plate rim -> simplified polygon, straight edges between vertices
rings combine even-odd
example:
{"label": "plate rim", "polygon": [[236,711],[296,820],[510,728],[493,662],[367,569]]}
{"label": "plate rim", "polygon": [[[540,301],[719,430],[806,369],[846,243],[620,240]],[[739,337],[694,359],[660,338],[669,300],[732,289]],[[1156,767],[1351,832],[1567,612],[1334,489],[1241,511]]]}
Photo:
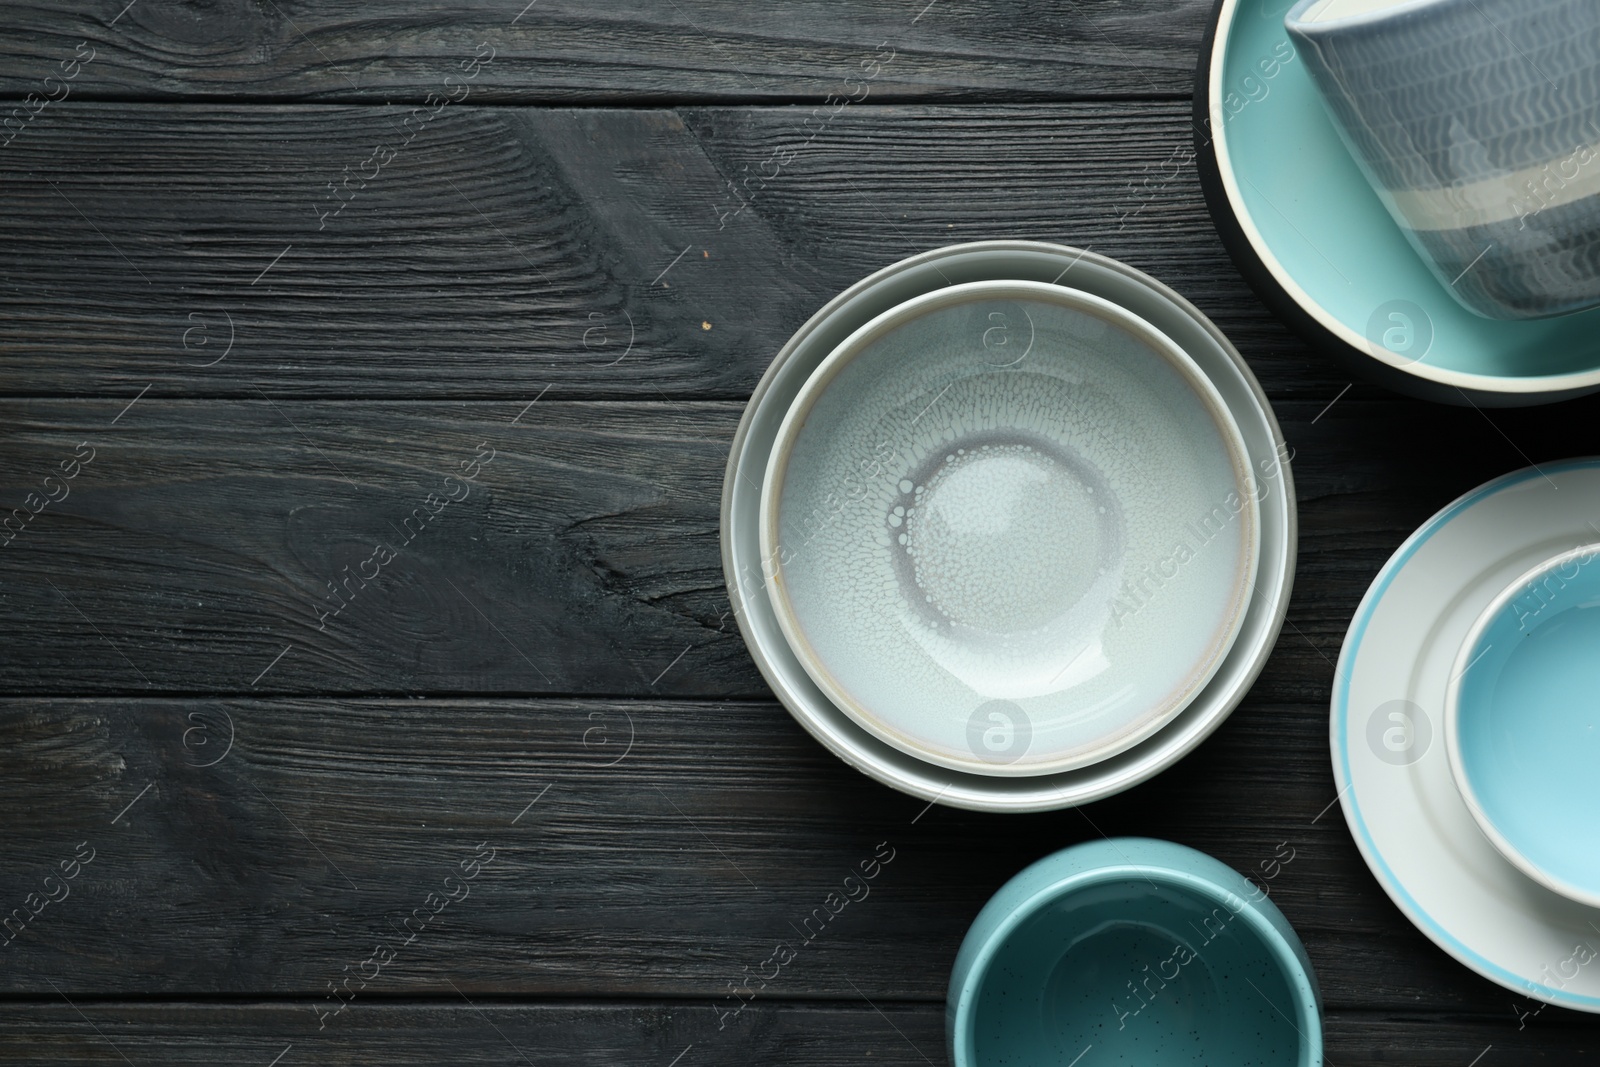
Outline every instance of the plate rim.
{"label": "plate rim", "polygon": [[1428,540],[1474,504],[1513,486],[1547,475],[1551,471],[1600,469],[1600,455],[1580,456],[1513,470],[1465,492],[1433,514],[1405,539],[1385,562],[1368,587],[1346,633],[1335,672],[1331,695],[1330,734],[1331,761],[1340,805],[1354,841],[1378,883],[1403,914],[1436,945],[1472,971],[1506,989],[1553,1005],[1590,1013],[1600,1013],[1600,996],[1568,994],[1517,975],[1482,956],[1433,920],[1405,888],[1379,852],[1361,813],[1349,764],[1349,696],[1354,665],[1365,631],[1383,596],[1404,566]]}

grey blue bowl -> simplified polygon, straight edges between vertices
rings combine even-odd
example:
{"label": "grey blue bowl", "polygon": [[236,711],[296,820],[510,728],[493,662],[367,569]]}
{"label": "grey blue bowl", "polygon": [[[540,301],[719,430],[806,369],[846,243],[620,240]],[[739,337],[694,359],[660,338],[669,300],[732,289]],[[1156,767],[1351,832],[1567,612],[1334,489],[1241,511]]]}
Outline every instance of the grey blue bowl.
{"label": "grey blue bowl", "polygon": [[1447,0],[1301,0],[1289,10],[1284,24],[1350,150],[1383,203],[1446,290],[1467,309],[1489,318],[1526,320],[1600,307],[1600,4],[1592,0]]}
{"label": "grey blue bowl", "polygon": [[1172,842],[1125,837],[1080,844],[1039,860],[1004,885],[980,912],[959,950],[946,1001],[949,1061],[956,1067],[1136,1063],[1148,1067],[1227,1064],[1231,1067],[1318,1067],[1323,1061],[1319,992],[1309,960],[1288,922],[1260,887],[1210,856]]}

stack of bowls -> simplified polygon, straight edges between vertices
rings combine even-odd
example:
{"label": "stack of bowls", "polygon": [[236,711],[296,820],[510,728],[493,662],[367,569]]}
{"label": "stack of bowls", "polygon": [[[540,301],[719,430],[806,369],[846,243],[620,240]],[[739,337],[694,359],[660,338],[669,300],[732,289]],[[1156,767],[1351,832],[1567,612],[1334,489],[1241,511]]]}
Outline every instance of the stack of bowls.
{"label": "stack of bowls", "polygon": [[1010,241],[951,246],[898,263],[860,282],[823,307],[783,348],[756,390],[733,443],[723,495],[723,565],[741,629],[761,671],[798,722],[847,762],[885,783],[931,801],[984,810],[1028,811],[1079,804],[1123,790],[1170,765],[1206,737],[1240,701],[1276,639],[1291,588],[1295,549],[1294,495],[1281,434],[1261,390],[1235,350],[1197,310],[1161,284],[1117,262],[1066,246]]}

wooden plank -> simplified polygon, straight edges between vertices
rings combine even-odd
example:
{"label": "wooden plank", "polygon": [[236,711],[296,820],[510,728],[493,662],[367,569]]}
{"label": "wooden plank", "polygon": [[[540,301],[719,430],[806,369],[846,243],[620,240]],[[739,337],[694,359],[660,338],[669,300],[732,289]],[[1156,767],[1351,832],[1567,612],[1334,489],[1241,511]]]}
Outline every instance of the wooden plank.
{"label": "wooden plank", "polygon": [[[929,878],[932,855],[900,857],[922,803],[887,793],[837,764],[772,705],[396,702],[307,703],[95,701],[5,705],[4,810],[28,815],[4,875],[8,916],[86,841],[90,855],[60,903],[46,904],[7,945],[6,989],[48,994],[47,977],[69,991],[227,992],[270,991],[338,1008],[325,987],[366,971],[372,995],[466,992],[570,994],[652,992],[738,1007],[725,985],[757,970],[781,939],[805,949],[770,995],[846,990],[836,965],[868,992],[901,987],[895,957],[947,898],[925,899],[916,882]],[[803,926],[847,876],[871,873],[851,910]],[[381,942],[392,959],[361,968]],[[874,799],[882,817],[860,819],[865,798]],[[837,795],[814,788],[818,778],[840,785]]]}
{"label": "wooden plank", "polygon": [[663,1067],[710,1067],[766,1062],[819,1067],[862,1063],[924,1067],[942,1060],[942,1015],[931,1005],[752,1005],[743,1018],[718,1031],[716,1016],[699,1005],[653,1002],[613,1004],[508,1004],[452,995],[454,1003],[395,1004],[357,1001],[321,1031],[309,1004],[82,1004],[82,1015],[60,1001],[45,1007],[0,1007],[0,1055],[37,1064],[113,1065],[242,1063],[260,1067],[304,1067],[309,1064],[388,1065],[588,1065],[598,1063],[640,1063]]}
{"label": "wooden plank", "polygon": [[[355,1006],[336,1025],[319,1032],[304,1007],[268,1003],[80,1004],[81,1013],[63,1002],[0,1008],[0,1050],[39,1066],[238,1063],[298,1067],[311,1063],[403,1067],[411,1065],[532,1063],[552,1067],[600,1062],[742,1067],[753,1062],[835,1067],[868,1063],[917,1067],[944,1063],[943,1005],[926,1003],[753,1004],[740,1022],[719,1030],[712,1015],[679,1003],[643,1002],[604,1004],[463,1002],[449,1003],[374,1003]],[[1592,1019],[1552,1008],[1518,1028],[1516,1016],[1465,1016],[1424,1013],[1331,1012],[1324,1021],[1328,1063],[1346,1067],[1402,1063],[1424,1067],[1465,1067],[1480,1056],[1484,1064],[1587,1064],[1597,1060]]]}
{"label": "wooden plank", "polygon": [[[675,169],[690,187],[713,188],[715,172],[672,113],[628,113],[607,124],[610,136],[599,146],[565,129],[586,117],[478,109],[442,113],[412,139],[401,108],[231,109],[225,120],[212,109],[88,105],[43,119],[0,155],[12,209],[0,223],[0,245],[11,251],[0,306],[9,361],[5,392],[116,394],[154,382],[156,395],[491,396],[530,397],[549,385],[574,395],[720,395],[746,390],[782,340],[777,326],[743,350],[752,288],[782,309],[794,295],[772,244],[755,231],[738,248],[695,249],[695,287],[687,291],[651,283],[686,245],[668,217],[649,217],[652,202],[686,190],[663,188],[633,204],[604,174],[631,163],[648,172]],[[806,294],[787,314],[795,325],[817,300]]]}
{"label": "wooden plank", "polygon": [[[1157,835],[1202,849],[1257,879],[1297,927],[1315,964],[1328,1007],[1501,1013],[1509,995],[1456,964],[1413,929],[1368,875],[1332,802],[1324,705],[1272,703],[1254,696],[1194,755],[1139,789],[1081,811],[1011,818],[933,807],[873,783],[829,755],[772,703],[739,702],[10,699],[0,703],[0,809],[13,814],[0,910],[8,918],[0,991],[49,998],[53,981],[71,996],[270,994],[338,1008],[326,985],[366,976],[371,996],[663,996],[689,999],[710,1018],[752,998],[940,999],[960,938],[986,899],[1018,869],[1053,850],[1103,835]],[[771,975],[780,944],[795,956]],[[69,882],[57,872],[88,855]]]}
{"label": "wooden plank", "polygon": [[846,107],[836,115],[807,108],[561,111],[450,106],[423,125],[406,127],[406,108],[109,105],[69,102],[42,112],[0,155],[8,209],[0,221],[0,343],[6,355],[0,395],[128,396],[150,383],[153,397],[524,399],[549,386],[554,398],[744,398],[787,336],[838,290],[901,257],[957,241],[1016,236],[1086,245],[1150,271],[1198,302],[1240,344],[1275,397],[1331,398],[1348,381],[1270,319],[1225,256],[1206,213],[1191,160],[1187,104],[1130,102],[1014,107]]}
{"label": "wooden plank", "polygon": [[[512,403],[379,405],[172,401],[130,392],[116,401],[16,401],[0,405],[8,436],[2,500],[13,507],[0,560],[5,656],[0,681],[11,692],[530,692],[760,694],[765,691],[738,638],[720,574],[716,508],[726,450],[739,409],[732,403],[604,406],[539,402],[535,393]],[[69,481],[59,468],[81,452],[90,461]]]}
{"label": "wooden plank", "polygon": [[[536,4],[460,0],[447,5],[401,4],[378,9],[354,3],[286,0],[240,8],[182,10],[121,0],[86,7],[54,0],[31,0],[0,11],[0,92],[13,99],[32,91],[84,42],[95,56],[68,86],[95,97],[422,101],[429,92],[449,90],[464,58],[493,55],[472,85],[472,100],[519,103],[785,99],[859,93],[863,85],[885,99],[1054,99],[1097,94],[1185,94],[1189,89],[1209,3],[1199,0],[1059,4],[874,0],[842,6],[813,0],[773,7],[722,0],[685,0],[670,5],[543,0]],[[864,60],[884,53],[893,57],[868,81]]]}
{"label": "wooden plank", "polygon": [[[736,402],[562,403],[530,393],[510,402],[372,403],[172,400],[131,387],[116,400],[0,400],[0,423],[9,428],[0,473],[0,515],[12,524],[1,533],[0,685],[12,693],[546,693],[761,697],[768,693],[742,644],[724,587],[717,539],[724,457],[741,409]],[[1389,398],[1359,385],[1327,412],[1324,398],[1280,404],[1302,501],[1301,559],[1287,642],[1257,686],[1268,699],[1324,701],[1336,651],[1361,595],[1383,561],[1426,516],[1476,484],[1526,463],[1590,451],[1586,428],[1600,401],[1575,402],[1559,420],[1541,411],[1481,413]],[[481,446],[491,458],[471,485],[446,477],[472,468]],[[70,482],[58,475],[81,449],[93,457]]]}

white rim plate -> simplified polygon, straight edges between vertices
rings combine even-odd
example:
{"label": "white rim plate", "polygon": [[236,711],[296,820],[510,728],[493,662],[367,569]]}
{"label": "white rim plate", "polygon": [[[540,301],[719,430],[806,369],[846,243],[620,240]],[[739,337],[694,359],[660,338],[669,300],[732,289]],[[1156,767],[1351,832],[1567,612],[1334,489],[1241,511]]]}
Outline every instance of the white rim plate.
{"label": "white rim plate", "polygon": [[[724,482],[721,535],[724,572],[738,626],[754,661],[778,698],[801,725],[842,760],[880,782],[922,799],[974,810],[1021,812],[1060,809],[1110,796],[1155,775],[1193,749],[1225,720],[1260,672],[1282,626],[1293,581],[1297,531],[1293,484],[1282,434],[1258,383],[1222,333],[1190,304],[1161,283],[1115,260],[1066,246],[1033,241],[988,241],[939,248],[896,263],[853,285],[820,309],[782,348],[755,389],[733,440]],[[787,647],[763,585],[758,529],[761,476],[780,422],[804,380],[839,342],[874,316],[904,300],[952,284],[979,280],[1031,280],[1058,282],[1118,302],[1180,344],[1208,373],[1233,412],[1259,473],[1277,466],[1261,508],[1261,564],[1243,629],[1216,676],[1171,724],[1133,749],[1089,768],[1029,778],[1003,778],[937,768],[878,741],[825,699]]]}
{"label": "white rim plate", "polygon": [[1583,458],[1517,471],[1475,489],[1440,511],[1408,538],[1381,569],[1354,616],[1339,659],[1333,687],[1330,734],[1335,779],[1350,832],[1379,882],[1405,915],[1447,953],[1489,980],[1531,998],[1581,1011],[1600,1012],[1600,911],[1563,898],[1520,872],[1485,838],[1453,782],[1443,735],[1446,691],[1461,643],[1480,613],[1507,585],[1534,564],[1576,544],[1592,542],[1600,515],[1600,458]]}

